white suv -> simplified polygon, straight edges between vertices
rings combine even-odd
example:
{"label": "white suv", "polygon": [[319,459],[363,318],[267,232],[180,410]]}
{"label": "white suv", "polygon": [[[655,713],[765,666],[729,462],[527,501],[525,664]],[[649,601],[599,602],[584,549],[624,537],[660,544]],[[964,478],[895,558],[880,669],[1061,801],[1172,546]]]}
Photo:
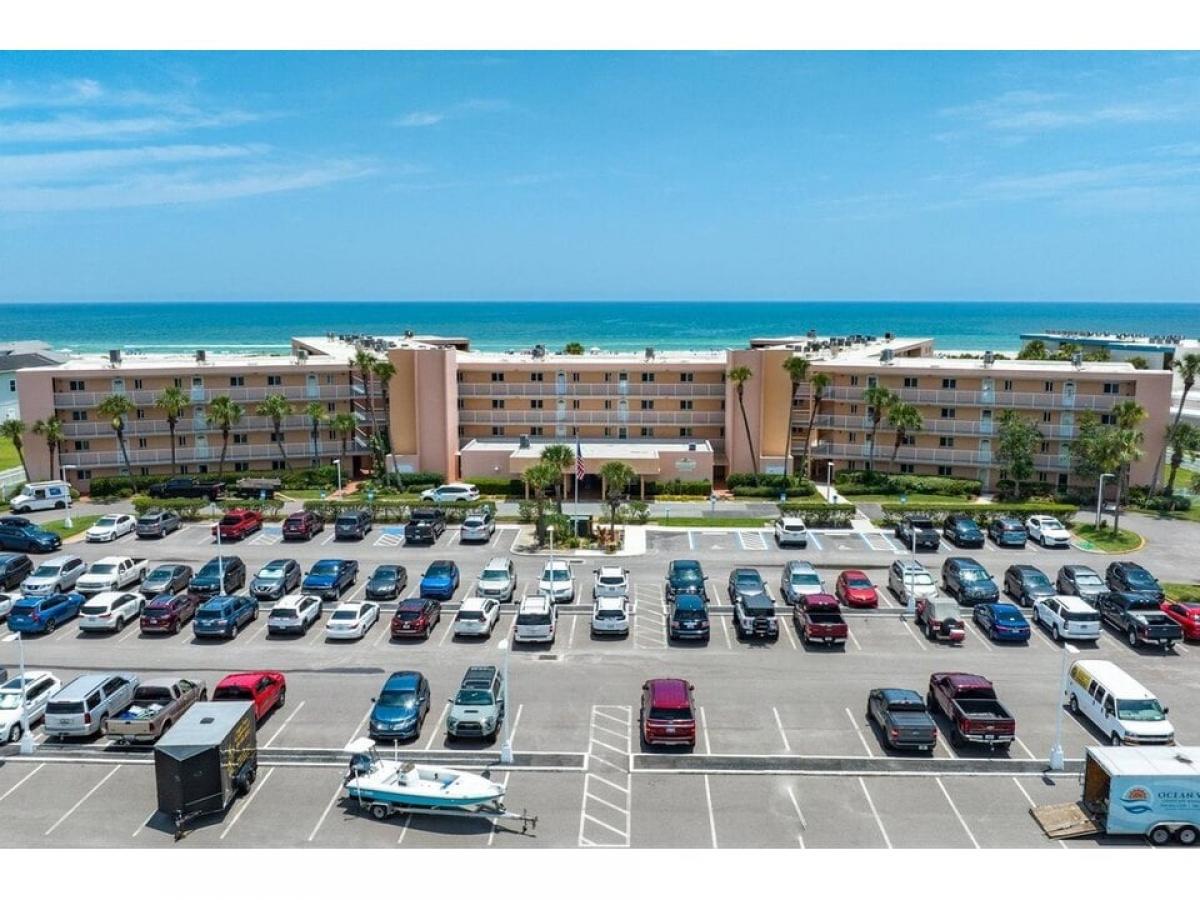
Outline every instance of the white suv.
{"label": "white suv", "polygon": [[322,608],[321,598],[314,594],[291,594],[282,598],[274,604],[268,616],[267,623],[268,634],[274,635],[294,632],[302,634],[306,634],[311,626],[319,620]]}
{"label": "white suv", "polygon": [[475,501],[480,498],[480,493],[475,485],[467,483],[450,483],[423,491],[421,495],[423,500],[436,502]]}
{"label": "white suv", "polygon": [[603,566],[595,571],[595,577],[593,589],[593,598],[607,597],[624,598],[629,597],[629,586],[628,571],[618,566]]}
{"label": "white suv", "polygon": [[453,622],[453,634],[457,636],[490,636],[499,619],[499,601],[486,597],[467,597],[462,602]]}
{"label": "white suv", "polygon": [[807,548],[807,530],[804,521],[797,517],[781,517],[774,522],[774,534],[777,545],[781,547],[787,544],[794,544],[803,548]]}
{"label": "white suv", "polygon": [[566,602],[573,603],[576,596],[575,586],[568,561],[563,560],[555,560],[546,564],[539,578],[537,589],[539,595],[550,598],[554,603]]}
{"label": "white suv", "polygon": [[478,596],[493,598],[502,603],[513,600],[517,582],[514,565],[508,557],[498,556],[488,561],[481,573],[475,587],[474,593]]}
{"label": "white suv", "polygon": [[79,629],[85,631],[120,631],[125,625],[139,617],[146,599],[139,593],[108,591],[96,594],[84,603],[80,610]]}
{"label": "white suv", "polygon": [[893,594],[903,602],[907,603],[907,595],[911,592],[917,600],[924,599],[933,599],[939,596],[937,585],[927,569],[920,563],[914,560],[895,560],[889,569],[888,585]]}
{"label": "white suv", "polygon": [[1055,641],[1067,639],[1094,641],[1099,639],[1101,628],[1101,614],[1086,601],[1079,597],[1067,595],[1040,598],[1033,604],[1033,620],[1050,632]]}
{"label": "white suv", "polygon": [[1026,523],[1026,530],[1030,539],[1038,541],[1043,547],[1059,546],[1066,547],[1070,545],[1071,532],[1054,517],[1046,515],[1034,515],[1027,518]]}
{"label": "white suv", "polygon": [[545,596],[531,596],[523,599],[519,607],[513,630],[513,641],[519,643],[553,643],[557,624],[557,606]]}
{"label": "white suv", "polygon": [[591,621],[591,635],[603,634],[607,635],[611,634],[628,635],[630,626],[629,620],[628,601],[624,596],[601,596],[594,599]]}

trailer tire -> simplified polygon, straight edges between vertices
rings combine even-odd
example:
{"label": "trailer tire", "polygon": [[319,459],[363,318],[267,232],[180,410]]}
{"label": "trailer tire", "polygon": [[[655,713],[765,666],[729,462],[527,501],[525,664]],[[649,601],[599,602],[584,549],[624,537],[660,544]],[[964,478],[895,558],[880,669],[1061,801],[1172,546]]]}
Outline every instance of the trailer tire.
{"label": "trailer tire", "polygon": [[1069,710],[1074,714],[1079,715],[1079,705],[1076,697],[1072,695],[1068,703]]}
{"label": "trailer tire", "polygon": [[1148,832],[1147,836],[1150,842],[1157,846],[1162,846],[1169,842],[1172,835],[1171,829],[1165,825],[1156,825]]}
{"label": "trailer tire", "polygon": [[1175,836],[1179,843],[1186,846],[1194,846],[1200,838],[1200,830],[1193,826],[1187,825],[1180,828],[1176,831]]}
{"label": "trailer tire", "polygon": [[388,807],[382,804],[372,804],[369,808],[370,814],[376,819],[380,821],[387,819],[389,815],[389,811]]}

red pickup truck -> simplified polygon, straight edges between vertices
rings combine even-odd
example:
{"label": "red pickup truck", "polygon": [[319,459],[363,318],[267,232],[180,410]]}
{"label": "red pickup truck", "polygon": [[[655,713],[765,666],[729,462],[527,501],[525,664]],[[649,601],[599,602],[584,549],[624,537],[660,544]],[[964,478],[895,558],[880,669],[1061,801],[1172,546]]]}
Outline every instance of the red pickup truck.
{"label": "red pickup truck", "polygon": [[992,682],[985,677],[966,673],[943,673],[931,674],[926,702],[929,712],[940,711],[951,723],[950,741],[957,746],[967,742],[983,744],[993,750],[997,747],[1007,749],[1015,738],[1016,721],[999,701],[995,693]]}
{"label": "red pickup truck", "polygon": [[221,541],[232,540],[239,540],[262,528],[263,524],[263,517],[260,511],[237,508],[227,511],[220,521],[212,527],[212,533],[215,538],[219,534]]}
{"label": "red pickup truck", "polygon": [[802,641],[806,643],[844,644],[848,637],[848,626],[841,613],[838,599],[833,595],[818,593],[799,597],[793,608],[793,619]]}
{"label": "red pickup truck", "polygon": [[276,671],[255,671],[230,674],[217,684],[212,696],[213,701],[234,700],[252,702],[255,712],[256,722],[260,722],[271,710],[282,707],[285,703],[286,687],[285,675]]}

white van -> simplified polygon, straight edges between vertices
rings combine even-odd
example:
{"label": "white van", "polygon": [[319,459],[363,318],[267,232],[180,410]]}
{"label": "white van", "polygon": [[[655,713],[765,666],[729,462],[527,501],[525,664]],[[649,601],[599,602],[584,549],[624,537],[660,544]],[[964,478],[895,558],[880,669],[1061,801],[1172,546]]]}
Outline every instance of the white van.
{"label": "white van", "polygon": [[514,642],[528,642],[553,643],[555,634],[558,610],[556,605],[547,597],[538,595],[524,598],[519,607],[514,627],[513,638]]}
{"label": "white van", "polygon": [[71,505],[70,486],[64,481],[28,482],[18,494],[10,500],[10,509],[16,513],[25,513],[33,511],[51,509],[63,509]]}
{"label": "white van", "polygon": [[1114,663],[1100,660],[1080,660],[1071,666],[1067,686],[1067,703],[1072,712],[1086,716],[1114,745],[1133,744],[1160,744],[1173,745],[1175,741],[1174,730],[1166,716],[1168,711],[1156,697]]}

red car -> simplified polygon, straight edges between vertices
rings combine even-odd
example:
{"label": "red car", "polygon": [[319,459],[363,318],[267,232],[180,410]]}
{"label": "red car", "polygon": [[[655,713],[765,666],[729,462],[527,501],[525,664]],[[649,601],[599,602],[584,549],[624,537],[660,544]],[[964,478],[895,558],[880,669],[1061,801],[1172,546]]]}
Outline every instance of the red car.
{"label": "red car", "polygon": [[643,685],[640,714],[640,726],[642,741],[648,746],[662,745],[667,746],[681,745],[695,748],[696,739],[696,719],[693,700],[693,685],[686,680],[675,678],[648,679]]}
{"label": "red car", "polygon": [[878,606],[878,595],[877,590],[865,573],[860,570],[845,570],[838,576],[835,587],[835,595],[845,606],[860,608],[874,608]]}
{"label": "red car", "polygon": [[262,528],[263,518],[261,512],[254,510],[239,509],[228,510],[220,521],[212,527],[212,533],[215,538],[219,530],[220,540],[239,540]]}
{"label": "red car", "polygon": [[324,525],[323,517],[310,511],[301,511],[289,515],[285,520],[282,526],[282,537],[284,541],[293,540],[307,540],[317,533],[323,531]]}
{"label": "red car", "polygon": [[233,700],[253,702],[257,722],[261,722],[270,711],[281,707],[285,704],[286,684],[284,675],[276,671],[256,671],[230,674],[218,683],[212,695],[212,701]]}
{"label": "red car", "polygon": [[391,634],[392,638],[421,636],[427,638],[434,627],[440,619],[441,604],[433,598],[410,598],[400,603],[391,623]]}
{"label": "red car", "polygon": [[1184,602],[1164,601],[1160,608],[1168,617],[1181,626],[1185,640],[1200,640],[1200,603],[1194,602]]}

